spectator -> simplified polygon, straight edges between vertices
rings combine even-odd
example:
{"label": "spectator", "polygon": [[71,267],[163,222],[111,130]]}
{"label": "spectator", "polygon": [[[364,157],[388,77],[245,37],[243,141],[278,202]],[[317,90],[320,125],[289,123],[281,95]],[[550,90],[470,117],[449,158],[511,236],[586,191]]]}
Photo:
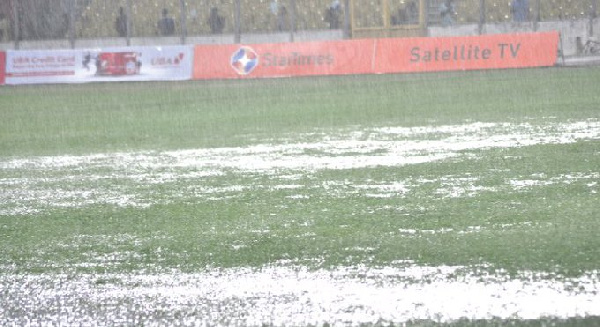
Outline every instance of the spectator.
{"label": "spectator", "polygon": [[334,0],[328,8],[327,7],[326,14],[324,20],[329,23],[330,27],[330,29],[339,29],[340,25],[341,7],[339,0]]}
{"label": "spectator", "polygon": [[405,23],[405,22],[407,19],[406,9],[404,8],[398,8],[397,13],[396,15],[392,15],[391,18],[391,24],[394,25],[399,25]]}
{"label": "spectator", "polygon": [[56,36],[59,37],[69,37],[70,19],[70,15],[67,13],[63,13],[62,18],[60,21],[60,25],[57,27],[56,32]]}
{"label": "spectator", "polygon": [[513,16],[513,21],[518,23],[522,22],[526,22],[528,19],[529,5],[529,1],[527,0],[513,0],[511,4],[511,12]]}
{"label": "spectator", "polygon": [[439,10],[441,19],[442,26],[446,26],[445,27],[453,25],[454,21],[454,19],[455,9],[453,0],[445,0],[440,6]]}
{"label": "spectator", "polygon": [[123,7],[119,7],[119,14],[116,19],[115,24],[115,28],[117,32],[120,37],[126,37],[127,35],[127,20],[128,20]]}
{"label": "spectator", "polygon": [[277,27],[278,31],[283,31],[286,29],[287,11],[286,7],[282,5],[279,9],[278,7],[277,18]]}
{"label": "spectator", "polygon": [[277,15],[278,11],[278,4],[276,0],[272,0],[270,4],[270,12],[275,16]]}
{"label": "spectator", "polygon": [[417,24],[419,20],[419,10],[417,5],[415,1],[410,1],[407,5],[405,10],[406,12],[407,19],[409,24]]}
{"label": "spectator", "polygon": [[278,30],[278,17],[279,5],[277,1],[278,0],[272,0],[269,5],[269,9],[270,13],[269,18],[269,27],[274,26],[274,30]]}
{"label": "spectator", "polygon": [[208,22],[212,34],[219,34],[223,32],[224,26],[225,24],[224,17],[220,16],[218,12],[218,8],[214,7],[212,7],[210,11]]}
{"label": "spectator", "polygon": [[159,35],[164,36],[170,36],[174,34],[175,30],[175,26],[173,18],[169,17],[168,15],[168,11],[165,7],[162,11],[162,17],[159,21],[158,23],[158,27]]}
{"label": "spectator", "polygon": [[5,14],[1,13],[0,14],[0,43],[3,43],[8,41],[9,35],[8,29],[9,23],[7,19],[6,18]]}
{"label": "spectator", "polygon": [[417,24],[419,15],[418,8],[415,2],[411,1],[403,8],[398,8],[396,15],[391,15],[391,25],[410,24]]}

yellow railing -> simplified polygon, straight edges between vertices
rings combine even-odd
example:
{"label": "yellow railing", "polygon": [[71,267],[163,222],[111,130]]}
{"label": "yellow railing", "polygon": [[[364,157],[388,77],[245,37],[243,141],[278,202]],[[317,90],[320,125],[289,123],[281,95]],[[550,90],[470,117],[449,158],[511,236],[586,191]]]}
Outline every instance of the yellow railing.
{"label": "yellow railing", "polygon": [[350,0],[352,37],[356,38],[365,37],[399,36],[420,36],[425,35],[427,8],[427,0],[407,0],[403,1],[385,0],[371,1],[373,0]]}

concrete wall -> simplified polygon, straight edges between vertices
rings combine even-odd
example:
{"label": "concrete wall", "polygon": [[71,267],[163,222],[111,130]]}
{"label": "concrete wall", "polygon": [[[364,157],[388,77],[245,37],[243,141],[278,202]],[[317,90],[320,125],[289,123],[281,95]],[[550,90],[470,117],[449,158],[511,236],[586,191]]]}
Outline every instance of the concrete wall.
{"label": "concrete wall", "polygon": [[[561,44],[564,56],[573,56],[577,54],[577,38],[581,38],[584,44],[590,36],[590,31],[595,35],[600,35],[600,19],[595,19],[590,29],[589,20],[550,22],[540,22],[537,27],[538,31],[558,30],[561,34]],[[468,24],[449,27],[439,27],[433,26],[428,28],[428,36],[466,36],[479,34],[478,24]],[[483,26],[483,34],[490,34],[532,32],[537,29],[533,23],[524,23],[520,24],[510,23],[500,23],[496,24],[487,24]],[[339,40],[343,38],[342,30],[318,30],[316,31],[298,31],[293,36],[293,40],[297,42],[323,40]],[[255,34],[243,34],[240,42],[248,44],[291,42],[291,36],[289,32],[283,33]],[[126,46],[126,40],[122,38],[100,38],[98,39],[78,39],[75,43],[75,48],[94,48],[119,46]],[[22,41],[19,45],[19,49],[71,49],[70,41],[64,40],[30,41]],[[216,36],[202,36],[186,37],[185,44],[234,44],[234,36],[225,34]],[[181,44],[181,37],[166,37],[162,38],[152,37],[145,38],[131,38],[131,45],[140,46],[153,46]],[[0,43],[0,50],[15,49],[14,43]]]}

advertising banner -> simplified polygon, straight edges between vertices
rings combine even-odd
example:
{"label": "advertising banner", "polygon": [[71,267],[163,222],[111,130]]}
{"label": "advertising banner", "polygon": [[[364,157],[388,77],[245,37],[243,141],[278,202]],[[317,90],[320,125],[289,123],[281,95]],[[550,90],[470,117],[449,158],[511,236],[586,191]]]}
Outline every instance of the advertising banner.
{"label": "advertising banner", "polygon": [[0,85],[4,85],[5,83],[5,73],[6,57],[6,53],[0,51]]}
{"label": "advertising banner", "polygon": [[172,80],[186,80],[191,79],[192,65],[192,46],[170,46],[168,47],[137,47],[82,50],[8,51],[6,57],[6,84],[66,83],[79,83],[103,81],[149,81]]}
{"label": "advertising banner", "polygon": [[194,79],[275,77],[290,76],[327,75],[352,74],[363,74],[372,72],[373,40],[350,40],[341,41],[293,43],[271,44],[241,45],[199,45],[195,47]]}
{"label": "advertising banner", "polygon": [[374,66],[377,73],[419,72],[511,68],[553,66],[556,62],[559,36],[557,32],[541,33],[508,34],[462,37],[399,38],[393,39],[377,39],[377,52]]}
{"label": "advertising banner", "polygon": [[557,59],[558,36],[556,32],[459,37],[403,38],[371,39],[340,41],[249,45],[199,45],[195,47],[195,56],[193,74],[194,79],[235,78],[253,78],[291,76],[418,72],[529,67],[553,66]]}

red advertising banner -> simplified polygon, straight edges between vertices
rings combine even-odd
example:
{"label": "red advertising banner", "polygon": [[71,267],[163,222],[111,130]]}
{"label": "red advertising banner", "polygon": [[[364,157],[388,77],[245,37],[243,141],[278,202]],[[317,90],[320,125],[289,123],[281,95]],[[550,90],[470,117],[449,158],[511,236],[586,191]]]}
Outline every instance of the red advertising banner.
{"label": "red advertising banner", "polygon": [[557,60],[558,32],[532,33],[457,37],[405,38],[371,39],[340,41],[249,45],[199,45],[195,47],[193,79],[278,77],[285,76],[328,75],[384,73],[420,72],[553,66]]}
{"label": "red advertising banner", "polygon": [[196,45],[195,50],[193,77],[197,79],[277,77],[288,76],[359,74],[372,73],[373,51],[374,40],[350,40],[342,41],[270,44],[244,45]]}
{"label": "red advertising banner", "polygon": [[376,61],[374,65],[375,72],[383,73],[442,71],[534,67],[553,66],[556,62],[559,36],[557,32],[548,32],[546,33],[509,34],[463,37],[441,37],[419,38],[389,39],[378,39]]}
{"label": "red advertising banner", "polygon": [[5,84],[5,80],[6,62],[6,53],[4,52],[0,52],[0,85],[4,85]]}

